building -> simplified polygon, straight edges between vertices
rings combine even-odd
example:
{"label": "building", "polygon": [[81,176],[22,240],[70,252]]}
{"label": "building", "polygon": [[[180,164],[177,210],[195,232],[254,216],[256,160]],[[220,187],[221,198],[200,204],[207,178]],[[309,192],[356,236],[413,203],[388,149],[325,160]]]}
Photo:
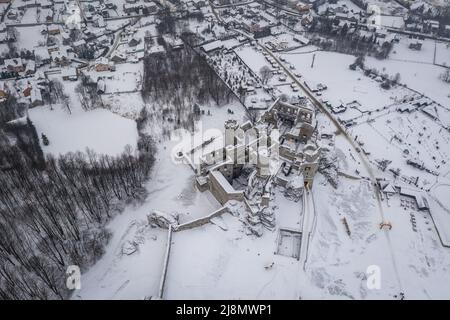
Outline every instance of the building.
{"label": "building", "polygon": [[8,72],[15,72],[19,73],[25,71],[25,66],[21,58],[15,58],[11,59],[5,59],[4,64],[5,67]]}
{"label": "building", "polygon": [[43,65],[51,62],[51,57],[47,48],[43,47],[37,47],[34,49],[35,61],[36,65],[39,67]]}
{"label": "building", "polygon": [[31,101],[31,105],[34,107],[39,106],[44,104],[43,101],[40,89],[34,86],[31,90],[30,97]]}
{"label": "building", "polygon": [[78,74],[76,68],[65,68],[61,70],[62,79],[66,81],[70,80],[71,81],[76,81],[78,78]]}
{"label": "building", "polygon": [[108,61],[108,59],[104,57],[101,57],[95,61],[95,69],[97,72],[112,71],[114,70],[114,66],[113,62]]}
{"label": "building", "polygon": [[219,50],[223,49],[224,46],[222,41],[221,40],[217,40],[203,45],[201,46],[201,50],[205,53],[210,53]]}
{"label": "building", "polygon": [[128,46],[133,47],[134,47],[141,43],[141,39],[136,37],[137,36],[133,36],[128,42]]}
{"label": "building", "polygon": [[0,101],[4,101],[8,96],[9,94],[9,89],[6,83],[7,82],[1,82],[0,85]]}
{"label": "building", "polygon": [[102,94],[106,92],[106,83],[103,78],[99,78],[101,79],[98,79],[97,84],[97,92],[98,94]]}
{"label": "building", "polygon": [[312,5],[303,3],[304,2],[299,2],[295,4],[295,9],[301,13],[309,13],[309,12],[312,7]]}
{"label": "building", "polygon": [[47,27],[47,33],[50,35],[55,35],[60,34],[60,29],[59,25],[52,24]]}
{"label": "building", "polygon": [[123,53],[116,50],[115,50],[113,54],[111,55],[110,60],[114,62],[114,63],[118,63],[125,62],[127,60],[127,56]]}
{"label": "building", "polygon": [[64,51],[66,50],[57,49],[59,50],[55,50],[50,53],[51,60],[56,66],[60,66],[60,67],[69,65],[71,61],[69,57],[68,56],[67,52]]}
{"label": "building", "polygon": [[414,40],[410,42],[408,47],[413,50],[415,50],[420,51],[422,47],[422,42],[418,40]]}

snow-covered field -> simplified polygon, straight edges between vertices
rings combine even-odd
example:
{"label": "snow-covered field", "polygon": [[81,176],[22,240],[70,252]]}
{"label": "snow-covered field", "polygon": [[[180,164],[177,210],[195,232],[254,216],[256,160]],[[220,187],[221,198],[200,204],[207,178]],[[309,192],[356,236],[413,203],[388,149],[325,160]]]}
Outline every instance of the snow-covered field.
{"label": "snow-covered field", "polygon": [[46,42],[46,37],[41,34],[40,29],[41,28],[35,27],[16,27],[18,32],[20,33],[20,35],[18,39],[17,47],[20,49],[33,50],[33,49],[41,44],[45,44]]}
{"label": "snow-covered field", "polygon": [[[321,51],[309,53],[300,53],[298,54],[294,51],[289,54],[282,55],[286,60],[295,66],[303,76],[303,81],[310,81],[327,85],[328,89],[323,92],[322,96],[324,100],[328,100],[333,106],[349,103],[356,100],[361,104],[360,110],[365,111],[371,111],[394,103],[396,99],[402,98],[407,92],[403,90],[386,91],[380,87],[379,83],[370,78],[366,77],[360,72],[356,72],[349,69],[349,65],[355,61],[355,57],[350,55]],[[348,117],[353,117],[359,115],[359,112]],[[313,56],[315,64],[311,67]]]}
{"label": "snow-covered field", "polygon": [[137,138],[137,131],[135,121],[118,116],[107,110],[97,109],[87,112],[75,109],[71,115],[59,105],[55,105],[52,110],[47,106],[30,109],[29,115],[35,126],[39,136],[44,133],[48,138],[50,143],[47,147],[41,143],[44,152],[56,155],[79,151],[85,152],[87,148],[91,149],[100,154],[117,155],[121,154],[127,145],[134,149],[136,148]]}

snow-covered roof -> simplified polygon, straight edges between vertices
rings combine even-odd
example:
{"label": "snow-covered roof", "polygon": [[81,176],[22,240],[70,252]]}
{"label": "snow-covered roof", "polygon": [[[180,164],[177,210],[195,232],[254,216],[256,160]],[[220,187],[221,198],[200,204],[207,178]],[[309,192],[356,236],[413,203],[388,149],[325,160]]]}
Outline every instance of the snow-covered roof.
{"label": "snow-covered roof", "polygon": [[31,100],[32,103],[42,101],[42,97],[40,89],[33,87],[30,94]]}
{"label": "snow-covered roof", "polygon": [[223,47],[223,42],[221,40],[217,40],[212,42],[201,46],[202,50],[206,51],[204,52],[210,52],[219,49]]}

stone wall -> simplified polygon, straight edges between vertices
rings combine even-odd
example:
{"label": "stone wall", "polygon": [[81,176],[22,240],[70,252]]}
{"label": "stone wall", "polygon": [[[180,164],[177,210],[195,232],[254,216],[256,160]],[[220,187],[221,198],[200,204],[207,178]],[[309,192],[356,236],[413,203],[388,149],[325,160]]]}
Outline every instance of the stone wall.
{"label": "stone wall", "polygon": [[225,213],[229,211],[228,207],[224,206],[207,216],[179,225],[173,229],[175,230],[173,231],[181,231],[190,229],[198,227],[206,224],[210,222],[210,220]]}

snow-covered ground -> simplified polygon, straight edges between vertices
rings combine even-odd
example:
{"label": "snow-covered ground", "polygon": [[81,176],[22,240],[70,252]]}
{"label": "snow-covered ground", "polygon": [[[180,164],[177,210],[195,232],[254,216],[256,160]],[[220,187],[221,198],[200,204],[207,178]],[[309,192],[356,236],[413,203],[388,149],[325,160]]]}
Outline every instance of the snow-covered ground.
{"label": "snow-covered ground", "polygon": [[136,122],[116,115],[107,110],[101,109],[97,109],[87,112],[74,108],[71,114],[60,105],[55,105],[52,110],[47,106],[37,107],[29,110],[29,117],[33,122],[37,130],[39,137],[44,134],[48,137],[50,144],[45,146],[40,142],[44,152],[56,155],[79,151],[85,152],[87,148],[91,149],[100,154],[117,155],[122,153],[127,145],[134,149],[136,148],[137,140],[137,133]]}
{"label": "snow-covered ground", "polygon": [[[371,111],[394,103],[396,99],[402,98],[408,92],[405,90],[397,90],[387,91],[381,88],[379,83],[368,77],[366,77],[360,72],[356,72],[349,69],[349,65],[355,61],[355,57],[350,55],[322,51],[307,53],[301,52],[298,54],[294,51],[289,54],[282,55],[289,63],[293,64],[303,77],[303,81],[317,83],[323,83],[329,88],[322,93],[322,98],[330,102],[333,106],[337,106],[341,104],[346,104],[356,100],[362,106],[358,107],[363,111]],[[352,118],[360,114],[361,113],[354,113],[346,117]],[[314,63],[312,68],[311,65],[314,57]],[[352,112],[352,110],[347,111]]]}
{"label": "snow-covered ground", "polygon": [[[155,210],[180,214],[180,223],[187,222],[207,215],[218,209],[220,205],[209,191],[200,192],[195,188],[194,173],[188,165],[171,161],[174,148],[180,145],[183,137],[177,134],[187,134],[182,130],[174,133],[170,141],[162,137],[158,140],[158,150],[152,176],[149,181],[146,188],[149,194],[144,204],[138,207],[129,207],[120,215],[114,218],[107,227],[112,231],[113,237],[107,247],[105,256],[84,274],[81,281],[88,284],[73,295],[72,299],[142,299],[146,297],[158,295],[159,283],[162,270],[167,231],[150,228],[146,222],[146,215]],[[242,107],[237,104],[219,107],[210,106],[205,109],[210,110],[211,116],[203,116],[201,125],[204,132],[214,129],[221,131],[225,120],[231,118],[242,121],[244,114]],[[129,256],[121,254],[123,245],[138,237],[139,251]],[[186,268],[177,268],[177,273],[171,273],[170,278],[177,276],[183,277],[186,273]],[[188,250],[181,253],[189,256],[189,260],[182,263],[186,266],[196,257]],[[182,233],[176,233],[172,239],[178,244],[186,244],[181,240],[177,240]],[[227,110],[229,106],[235,111],[234,115],[228,115]],[[171,255],[170,266],[174,263],[172,259],[178,259],[176,253]],[[197,241],[193,237],[190,241]],[[198,247],[202,244],[197,242]],[[156,125],[152,123],[149,127]]]}
{"label": "snow-covered ground", "polygon": [[[159,283],[163,266],[164,254],[167,242],[167,230],[149,228],[146,216],[154,210],[161,210],[169,213],[176,212],[180,214],[180,221],[185,222],[207,215],[217,209],[219,205],[209,192],[201,193],[196,190],[193,181],[193,172],[188,166],[180,164],[174,164],[170,159],[171,148],[175,145],[175,141],[166,141],[160,146],[151,178],[147,185],[148,196],[144,204],[137,207],[127,207],[123,213],[117,216],[108,224],[107,228],[112,231],[113,237],[106,248],[106,254],[91,268],[82,277],[82,289],[73,295],[72,299],[142,299],[147,296],[158,296]],[[123,254],[121,249],[130,242],[137,243],[138,251],[131,255]],[[179,272],[185,272],[181,268]]]}

